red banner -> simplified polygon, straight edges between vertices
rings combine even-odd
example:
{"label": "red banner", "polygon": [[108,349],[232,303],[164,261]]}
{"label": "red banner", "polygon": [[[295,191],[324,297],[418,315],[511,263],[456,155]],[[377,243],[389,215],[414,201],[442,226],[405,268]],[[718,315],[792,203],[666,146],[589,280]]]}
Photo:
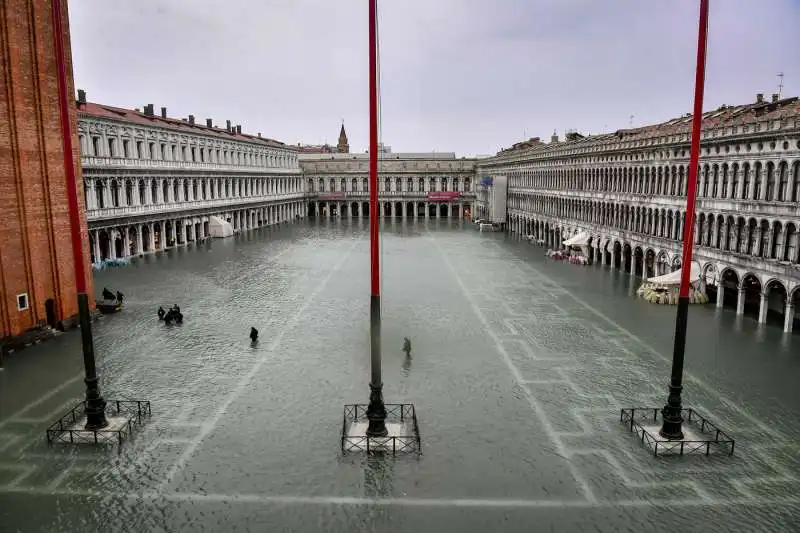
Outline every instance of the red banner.
{"label": "red banner", "polygon": [[448,191],[444,192],[431,192],[427,195],[429,200],[440,201],[445,201],[454,200],[460,198],[461,193],[457,191]]}

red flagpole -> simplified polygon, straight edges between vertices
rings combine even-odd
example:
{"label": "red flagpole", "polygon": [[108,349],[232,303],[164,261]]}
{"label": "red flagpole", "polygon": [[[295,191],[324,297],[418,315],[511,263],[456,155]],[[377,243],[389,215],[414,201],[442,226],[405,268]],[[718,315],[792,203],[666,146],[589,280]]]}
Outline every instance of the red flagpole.
{"label": "red flagpole", "polygon": [[68,207],[70,215],[71,237],[77,293],[87,293],[86,273],[87,273],[83,251],[83,243],[79,212],[79,204],[73,154],[71,122],[69,114],[70,103],[66,71],[66,60],[63,42],[62,4],[61,0],[52,0],[53,12],[58,82],[60,101],[60,118],[62,133],[65,170],[66,174]]}
{"label": "red flagpole", "polygon": [[376,32],[377,12],[377,0],[369,0],[369,119],[370,123],[369,136],[369,152],[370,224],[371,289],[371,296],[380,296],[379,234],[378,199],[378,129],[377,106],[377,37]]}
{"label": "red flagpole", "polygon": [[688,316],[690,279],[692,260],[695,208],[700,142],[703,114],[703,103],[709,6],[709,0],[700,0],[700,7],[693,118],[692,123],[691,144],[687,193],[687,203],[684,228],[681,274],[671,375],[667,402],[662,411],[663,423],[659,435],[672,440],[683,440],[682,425],[683,421],[681,396]]}
{"label": "red flagpole", "polygon": [[700,144],[703,110],[704,86],[707,42],[707,33],[709,6],[709,0],[700,0],[700,17],[698,41],[694,100],[688,180],[686,214],[683,241],[683,248],[681,277],[679,297],[689,297],[690,275],[692,261],[694,221]]}
{"label": "red flagpole", "polygon": [[370,230],[371,285],[370,314],[371,362],[370,401],[367,411],[368,422],[367,437],[384,437],[389,433],[385,424],[386,412],[382,394],[381,359],[381,315],[380,290],[379,233],[378,182],[378,141],[377,46],[377,0],[369,0],[369,111],[370,129],[369,148]]}

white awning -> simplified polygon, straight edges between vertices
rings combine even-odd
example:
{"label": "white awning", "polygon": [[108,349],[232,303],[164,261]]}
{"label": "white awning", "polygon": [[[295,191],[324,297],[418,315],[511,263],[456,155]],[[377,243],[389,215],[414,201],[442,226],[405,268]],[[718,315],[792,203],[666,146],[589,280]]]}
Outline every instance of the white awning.
{"label": "white awning", "polygon": [[568,239],[563,241],[563,246],[587,246],[591,237],[587,232],[581,232]]}
{"label": "white awning", "polygon": [[[675,271],[661,276],[647,279],[647,283],[650,283],[662,285],[679,285],[681,276],[682,268]],[[700,280],[701,272],[701,266],[695,261],[693,261],[691,266],[690,277],[690,284]]]}

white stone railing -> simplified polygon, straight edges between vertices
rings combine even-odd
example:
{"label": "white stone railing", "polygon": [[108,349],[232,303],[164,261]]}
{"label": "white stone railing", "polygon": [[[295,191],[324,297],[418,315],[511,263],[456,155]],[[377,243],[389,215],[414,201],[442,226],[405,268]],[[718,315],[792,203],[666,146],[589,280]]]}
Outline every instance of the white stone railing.
{"label": "white stone railing", "polygon": [[[568,191],[562,190],[519,188],[509,188],[509,194],[537,195],[570,200],[574,199],[589,200],[599,202],[613,202],[635,206],[643,206],[657,208],[667,208],[684,211],[686,207],[686,197],[668,196],[634,193],[572,190]],[[745,199],[724,199],[704,197],[697,197],[697,208],[706,211],[736,211],[746,218],[750,215],[754,216],[759,215],[789,218],[800,218],[800,203]]]}
{"label": "white stone railing", "polygon": [[251,172],[263,174],[302,174],[299,166],[294,168],[239,165],[204,162],[170,161],[162,160],[120,158],[114,157],[81,156],[81,162],[82,168],[122,168],[164,170],[197,170]]}
{"label": "white stone railing", "polygon": [[[389,198],[406,197],[420,198],[422,200],[427,199],[429,194],[439,194],[451,192],[460,192],[461,197],[452,199],[454,202],[460,199],[473,200],[475,196],[475,192],[452,191],[427,191],[423,192],[417,191],[379,191],[378,194],[379,199],[389,197]],[[342,201],[351,198],[361,198],[370,196],[368,191],[348,191],[344,192],[336,191],[325,191],[321,192],[309,192],[310,199],[315,200],[317,196],[323,196],[321,197],[340,195]],[[330,198],[329,201],[335,201],[340,200],[340,198]],[[328,199],[320,197],[319,201],[327,201]]]}
{"label": "white stone railing", "polygon": [[113,207],[87,210],[87,218],[89,222],[113,218],[121,218],[155,214],[161,214],[168,215],[184,211],[207,208],[221,209],[232,206],[245,208],[249,205],[268,202],[281,202],[306,199],[307,195],[303,191],[273,195],[250,197],[240,197],[220,199],[187,201],[167,203]]}

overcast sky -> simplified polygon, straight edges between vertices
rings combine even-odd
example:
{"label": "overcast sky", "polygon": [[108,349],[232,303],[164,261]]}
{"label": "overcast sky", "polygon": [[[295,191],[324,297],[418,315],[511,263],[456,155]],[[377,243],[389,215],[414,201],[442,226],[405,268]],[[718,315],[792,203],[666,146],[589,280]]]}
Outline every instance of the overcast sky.
{"label": "overcast sky", "polygon": [[[382,140],[396,151],[454,151],[461,155],[489,154],[528,137],[548,139],[554,130],[597,133],[662,121],[691,111],[697,37],[698,0],[378,0],[382,102]],[[365,151],[368,141],[368,1],[364,0],[73,0],[69,4],[76,87],[87,90],[89,101],[129,108],[166,106],[171,117],[213,118],[218,125],[228,119],[248,132],[261,134],[289,143],[335,143],[343,118],[353,151]],[[782,96],[800,96],[800,0],[711,0],[705,108],[752,102],[759,91],[768,96],[777,91],[779,71],[785,73]]]}

